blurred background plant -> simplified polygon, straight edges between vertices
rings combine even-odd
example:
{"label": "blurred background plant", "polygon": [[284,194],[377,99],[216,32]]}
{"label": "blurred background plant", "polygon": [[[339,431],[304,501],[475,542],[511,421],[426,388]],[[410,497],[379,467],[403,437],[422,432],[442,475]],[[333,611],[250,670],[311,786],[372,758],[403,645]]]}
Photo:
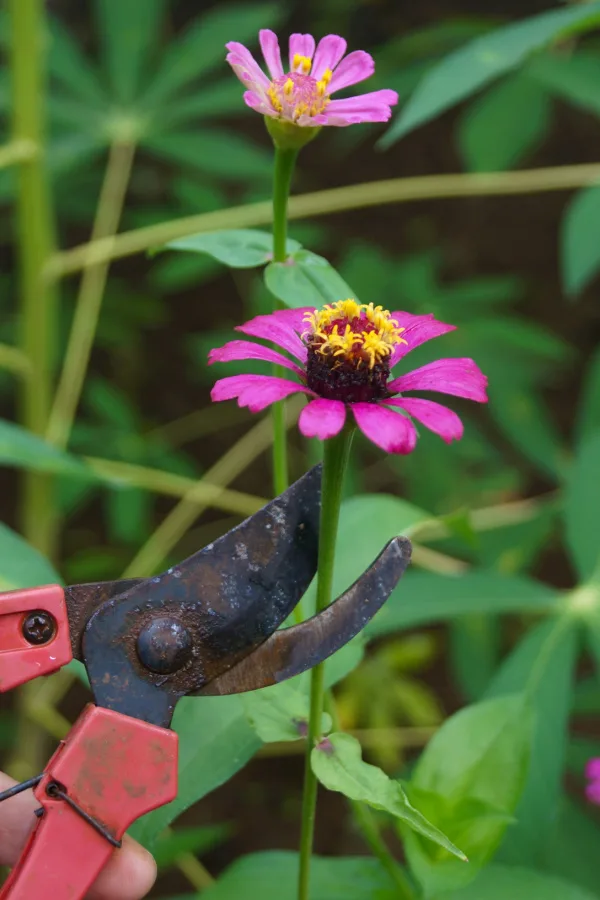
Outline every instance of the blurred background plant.
{"label": "blurred background plant", "polygon": [[[258,28],[341,33],[377,58],[373,87],[397,88],[402,106],[388,128],[329,129],[303,151],[294,188],[304,205],[291,205],[291,238],[330,259],[310,300],[285,280],[278,285],[290,303],[327,301],[326,288],[345,283],[360,300],[437,316],[460,327],[442,341],[445,355],[473,356],[490,378],[490,407],[459,410],[466,424],[464,440],[446,448],[433,434],[421,434],[418,451],[408,459],[385,457],[361,441],[350,472],[340,534],[336,586],[338,593],[367,565],[391,535],[407,531],[415,541],[414,570],[361,640],[336,657],[330,668],[343,727],[360,741],[367,759],[409,782],[409,797],[473,860],[467,874],[443,852],[400,830],[416,896],[488,900],[501,896],[570,900],[600,897],[598,816],[581,802],[585,759],[600,754],[600,526],[600,319],[597,294],[600,265],[600,163],[594,151],[600,132],[600,3],[494,3],[425,2],[405,8],[392,2],[239,3],[180,0],[10,0],[0,17],[0,40],[5,60],[0,77],[0,201],[3,205],[0,343],[0,447],[2,502],[0,583],[4,589],[61,579],[68,582],[149,574],[195,550],[258,508],[269,494],[269,427],[232,406],[210,406],[206,352],[228,337],[233,325],[270,307],[258,267],[240,243],[216,250],[203,235],[222,228],[268,228],[272,152],[262,125],[242,104],[240,87],[224,64],[224,43],[233,39],[255,46]],[[156,853],[162,871],[154,896],[243,897],[249,882],[257,896],[292,897],[295,854],[269,852],[297,846],[302,747],[284,711],[267,716],[260,696],[184,700],[175,721],[187,748],[179,800],[136,825],[134,834]],[[78,712],[86,689],[66,672],[1,701],[0,746],[5,766],[18,777],[32,775]],[[323,792],[316,852],[339,858],[314,861],[315,898],[397,896],[381,862],[364,856],[365,845],[337,794]],[[319,452],[290,430],[291,472],[299,476]],[[393,816],[378,805],[378,820],[398,857]],[[148,253],[177,239],[189,252]],[[433,359],[427,344],[415,351],[415,367]],[[524,706],[536,713],[531,739]],[[261,371],[252,361],[238,371]]]}

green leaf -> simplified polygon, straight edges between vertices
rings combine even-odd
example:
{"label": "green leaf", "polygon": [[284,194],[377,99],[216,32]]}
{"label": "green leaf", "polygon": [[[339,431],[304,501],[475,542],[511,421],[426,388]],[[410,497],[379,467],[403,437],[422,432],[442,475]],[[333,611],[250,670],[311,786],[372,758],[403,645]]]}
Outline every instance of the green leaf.
{"label": "green leaf", "polygon": [[[242,700],[247,718],[263,742],[294,741],[306,737],[307,732],[310,704],[308,695],[287,683],[282,683],[242,695]],[[331,729],[331,717],[325,712],[322,717],[321,733],[328,733]]]}
{"label": "green leaf", "polygon": [[490,399],[489,410],[494,419],[521,453],[543,473],[555,480],[560,480],[564,469],[567,453],[562,440],[542,398],[530,387],[525,391],[522,382],[507,375],[503,383],[491,380],[489,392]]}
{"label": "green leaf", "polygon": [[584,377],[584,381],[579,400],[576,424],[576,438],[578,444],[591,437],[595,431],[600,432],[600,347],[599,345],[591,359]]}
{"label": "green leaf", "polygon": [[556,829],[546,850],[544,868],[548,871],[591,891],[594,896],[600,896],[600,868],[598,864],[598,848],[600,844],[600,829],[597,823],[572,801],[565,798],[561,807],[560,814]]}
{"label": "green leaf", "polygon": [[146,147],[158,155],[176,163],[185,165],[209,175],[233,182],[243,182],[258,179],[265,181],[272,176],[272,153],[266,148],[256,144],[244,137],[231,131],[204,128],[198,133],[181,132],[172,132],[165,134],[147,136]]}
{"label": "green leaf", "polygon": [[504,663],[489,690],[488,696],[495,697],[518,692],[526,692],[535,712],[535,729],[529,776],[516,813],[517,824],[510,829],[500,850],[502,861],[518,864],[536,864],[544,850],[555,823],[560,805],[571,699],[571,686],[577,650],[577,624],[571,615],[550,619],[531,630]]}
{"label": "green leaf", "polygon": [[533,733],[531,712],[522,694],[480,702],[460,711],[445,722],[426,747],[415,768],[409,788],[409,795],[428,815],[437,810],[436,819],[440,826],[468,855],[470,866],[464,867],[447,854],[435,851],[414,835],[406,835],[405,849],[412,870],[420,882],[426,896],[430,896],[440,890],[464,885],[473,879],[479,870],[493,855],[510,823],[524,786],[528,767]]}
{"label": "green leaf", "polygon": [[469,702],[473,702],[481,697],[490,683],[497,667],[502,637],[501,628],[497,618],[484,613],[462,616],[450,622],[449,639],[449,647],[452,670],[460,691]]}
{"label": "green leaf", "polygon": [[461,154],[468,169],[472,171],[504,170],[521,161],[525,155],[535,149],[543,139],[550,123],[550,104],[547,93],[538,83],[521,75],[516,75],[493,87],[481,97],[474,101],[461,119],[457,134]]}
{"label": "green leaf", "polygon": [[[283,9],[274,3],[229,3],[216,6],[208,12],[194,20],[180,38],[172,42],[162,58],[159,66],[142,98],[145,107],[154,106],[168,99],[179,100],[181,92],[188,84],[218,65],[222,65],[226,54],[225,43],[232,41],[248,44],[256,43],[259,28],[273,28],[282,17]],[[238,85],[239,110],[243,109],[242,85]],[[235,82],[235,77],[231,71],[230,78]]]}
{"label": "green leaf", "polygon": [[493,865],[482,872],[476,880],[466,887],[450,893],[438,894],[434,900],[594,900],[596,895],[564,880],[524,868]]}
{"label": "green leaf", "polygon": [[99,74],[81,50],[78,43],[56,18],[49,18],[50,40],[48,58],[48,65],[51,76],[72,94],[76,94],[85,103],[98,108],[105,108],[108,99],[100,79]]}
{"label": "green leaf", "polygon": [[238,695],[223,697],[192,697],[179,700],[172,725],[178,733],[180,741],[179,758],[179,796],[171,803],[154,811],[136,822],[130,830],[134,837],[151,850],[161,832],[183,811],[230,778],[256,753],[262,743],[246,719],[242,702]]}
{"label": "green leaf", "polygon": [[102,46],[102,55],[112,90],[119,101],[126,104],[134,100],[151,69],[150,65],[160,36],[160,27],[164,14],[166,5],[165,0],[96,0],[95,7],[98,20],[97,24]]}
{"label": "green leaf", "polygon": [[232,828],[227,823],[207,826],[180,828],[174,831],[167,831],[159,836],[153,850],[153,855],[159,869],[165,869],[174,865],[183,855],[191,853],[198,855],[202,855],[220,844],[225,842],[232,832]]}
{"label": "green leaf", "polygon": [[0,420],[0,465],[7,465],[31,470],[66,475],[74,477],[95,479],[96,477],[89,468],[75,457],[57,448],[25,429],[11,422]]}
{"label": "green leaf", "polygon": [[367,628],[367,635],[372,638],[392,632],[470,614],[480,614],[485,615],[514,612],[547,612],[557,607],[560,599],[560,594],[541,583],[525,577],[506,576],[491,572],[468,571],[458,576],[448,576],[422,572],[411,572],[405,576],[386,604]]}
{"label": "green leaf", "polygon": [[60,578],[53,568],[50,562],[20,536],[4,524],[0,522],[0,590],[7,591],[22,588],[55,583],[60,583]]}
{"label": "green leaf", "polygon": [[[202,900],[241,900],[250,896],[266,900],[297,900],[298,858],[296,853],[285,851],[270,851],[245,856],[235,861],[219,878],[216,883],[202,892]],[[366,857],[325,857],[313,856],[311,860],[310,893],[311,900],[392,900],[397,896],[389,877],[377,860]]]}
{"label": "green leaf", "polygon": [[314,773],[322,784],[330,790],[341,792],[350,799],[366,803],[374,808],[386,811],[409,827],[465,862],[467,857],[446,836],[411,805],[399,782],[390,779],[382,769],[362,761],[360,742],[355,738],[345,733],[334,733],[317,745],[311,753],[311,762]]}
{"label": "green leaf", "polygon": [[562,277],[565,291],[572,297],[583,290],[600,269],[600,242],[596,239],[600,225],[600,186],[594,185],[580,190],[569,204],[562,220],[560,244]]}
{"label": "green leaf", "polygon": [[[271,233],[247,229],[234,230],[203,233],[175,240],[164,246],[168,249],[179,250],[208,255],[231,268],[251,268],[264,265],[272,258],[273,246],[273,239]],[[292,254],[300,248],[300,244],[296,241],[288,239],[286,247],[288,254]]]}
{"label": "green leaf", "polygon": [[598,96],[597,85],[600,78],[600,61],[596,53],[576,52],[567,54],[547,53],[532,59],[527,69],[528,74],[539,82],[546,89],[583,110],[598,114],[600,113],[600,97]]}
{"label": "green leaf", "polygon": [[504,73],[516,67],[533,52],[553,40],[575,31],[583,31],[596,25],[600,16],[600,3],[593,3],[566,9],[549,11],[497,29],[474,40],[445,57],[422,81],[404,108],[401,115],[390,128],[381,143],[385,148],[416,127],[428,121],[475,92]]}
{"label": "green leaf", "polygon": [[581,445],[579,452],[570,470],[567,482],[564,509],[567,545],[581,581],[586,581],[594,577],[600,580],[600,429]]}
{"label": "green leaf", "polygon": [[270,263],[265,270],[265,282],[268,289],[275,297],[291,307],[313,306],[318,307],[341,299],[356,298],[355,294],[333,267],[324,258],[306,250],[298,250],[284,263]]}

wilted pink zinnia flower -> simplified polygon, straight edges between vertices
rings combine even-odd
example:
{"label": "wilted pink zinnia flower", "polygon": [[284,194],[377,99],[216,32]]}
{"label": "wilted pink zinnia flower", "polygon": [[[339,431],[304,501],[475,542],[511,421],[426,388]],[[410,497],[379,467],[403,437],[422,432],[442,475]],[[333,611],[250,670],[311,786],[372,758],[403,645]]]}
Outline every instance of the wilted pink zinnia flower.
{"label": "wilted pink zinnia flower", "polygon": [[284,71],[278,39],[274,32],[265,29],[259,32],[260,46],[271,77],[266,76],[248,49],[237,41],[226,44],[227,60],[246,89],[244,96],[246,104],[264,115],[300,126],[344,126],[364,122],[387,122],[391,115],[391,106],[398,102],[396,91],[383,89],[347,99],[331,100],[332,93],[370,78],[374,71],[374,60],[365,51],[355,51],[344,57],[347,42],[338,35],[328,35],[322,38],[315,50],[315,40],[310,34],[291,34],[289,41],[289,55],[288,70]]}
{"label": "wilted pink zinnia flower", "polygon": [[392,377],[392,370],[410,350],[431,339],[453,330],[454,326],[437,321],[432,315],[419,316],[404,312],[390,313],[380,308],[343,299],[316,311],[313,307],[279,311],[253,319],[235,329],[247,335],[273,342],[289,356],[257,343],[244,340],[234,340],[209,353],[209,363],[248,359],[259,359],[277,363],[294,373],[298,380],[254,374],[229,376],[216,382],[211,395],[215,401],[237,398],[239,404],[256,413],[294,393],[303,392],[313,398],[300,413],[299,426],[304,436],[328,439],[341,432],[349,409],[358,426],[370,440],[387,452],[407,455],[416,447],[417,431],[411,419],[416,420],[449,442],[462,438],[463,426],[457,414],[443,405],[427,399],[401,396],[408,391],[436,391],[485,403],[487,379],[473,360],[466,358],[440,359],[397,377]]}
{"label": "wilted pink zinnia flower", "polygon": [[596,804],[600,805],[600,758],[593,758],[588,761],[585,772],[586,777],[589,781],[589,783],[586,787],[586,795],[588,800]]}

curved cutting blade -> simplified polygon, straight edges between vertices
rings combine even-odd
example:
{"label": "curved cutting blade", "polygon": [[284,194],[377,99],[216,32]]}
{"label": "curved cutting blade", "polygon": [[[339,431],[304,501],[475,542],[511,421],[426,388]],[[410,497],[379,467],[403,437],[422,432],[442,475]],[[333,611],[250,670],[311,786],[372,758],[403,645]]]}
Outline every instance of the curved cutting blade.
{"label": "curved cutting blade", "polygon": [[250,691],[278,683],[301,673],[325,660],[356,636],[384,604],[407,568],[411,557],[411,545],[409,539],[398,537],[391,541],[361,577],[329,607],[305,622],[276,632],[251,655],[198,691],[199,696],[231,694]]}
{"label": "curved cutting blade", "polygon": [[[175,699],[208,683],[260,646],[289,615],[307,589],[316,571],[320,506],[321,466],[317,466],[257,513],[201,551],[161,575],[147,579],[104,603],[90,618],[83,637],[84,656],[97,704],[162,725]],[[137,651],[137,637],[158,618],[186,631],[193,652],[186,664],[171,674],[155,674],[141,664]]]}

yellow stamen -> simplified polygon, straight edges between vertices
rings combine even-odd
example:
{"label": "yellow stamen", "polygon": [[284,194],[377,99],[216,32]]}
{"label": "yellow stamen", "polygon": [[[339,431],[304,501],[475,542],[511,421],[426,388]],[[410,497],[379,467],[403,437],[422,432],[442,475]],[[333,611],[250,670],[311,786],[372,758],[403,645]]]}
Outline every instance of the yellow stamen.
{"label": "yellow stamen", "polygon": [[289,98],[292,94],[294,90],[294,84],[291,78],[288,78],[284,85],[284,94]]}
{"label": "yellow stamen", "polygon": [[298,53],[296,53],[293,58],[293,71],[301,70],[305,74],[309,74],[312,64],[311,59]]}
{"label": "yellow stamen", "polygon": [[[363,360],[368,360],[369,369],[391,354],[394,346],[407,341],[401,337],[401,332],[405,330],[392,318],[389,311],[372,304],[359,304],[353,298],[338,301],[306,315],[305,320],[309,326],[308,334],[319,341],[318,352],[323,355],[348,358],[354,357],[359,366]],[[340,335],[340,325],[344,330]]]}

